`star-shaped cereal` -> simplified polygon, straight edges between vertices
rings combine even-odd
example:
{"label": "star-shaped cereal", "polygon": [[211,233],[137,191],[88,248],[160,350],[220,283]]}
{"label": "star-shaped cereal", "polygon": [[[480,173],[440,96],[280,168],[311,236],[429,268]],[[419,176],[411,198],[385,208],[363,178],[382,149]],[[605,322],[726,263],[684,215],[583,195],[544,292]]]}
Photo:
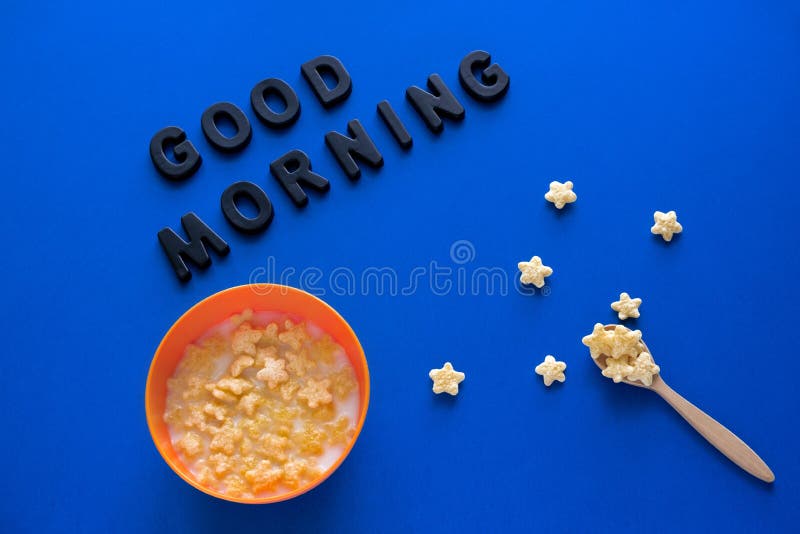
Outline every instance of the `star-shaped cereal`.
{"label": "star-shaped cereal", "polygon": [[612,332],[612,336],[610,340],[610,350],[606,355],[615,358],[620,358],[624,356],[629,356],[636,357],[641,351],[640,343],[642,335],[641,330],[631,330],[621,325],[616,325]]}
{"label": "star-shaped cereal", "polygon": [[543,265],[541,258],[537,256],[533,256],[529,262],[518,262],[518,268],[521,273],[520,281],[524,284],[532,284],[538,288],[542,288],[545,284],[544,278],[550,276],[554,271],[548,266]]}
{"label": "star-shaped cereal", "polygon": [[310,377],[299,391],[298,390],[297,397],[306,400],[310,408],[315,408],[321,404],[327,404],[333,401],[333,397],[329,390],[331,383],[329,379],[316,380]]}
{"label": "star-shaped cereal", "polygon": [[651,227],[651,233],[656,234],[660,234],[664,240],[668,242],[672,240],[673,234],[682,233],[682,225],[677,222],[677,216],[675,211],[670,211],[666,213],[658,211],[654,211],[654,220],[655,224]]}
{"label": "star-shaped cereal", "polygon": [[430,369],[429,376],[433,381],[433,392],[437,394],[445,392],[451,395],[457,395],[459,391],[458,384],[462,382],[465,378],[465,374],[455,370],[450,362],[446,362],[441,369]]}
{"label": "star-shaped cereal", "polygon": [[279,384],[287,381],[289,377],[287,372],[285,369],[286,361],[282,359],[277,359],[270,357],[265,358],[264,368],[258,371],[256,378],[262,382],[266,382],[269,388],[273,389]]}
{"label": "star-shaped cereal", "polygon": [[256,352],[256,348],[255,344],[262,338],[263,332],[251,329],[247,323],[241,325],[233,335],[231,346],[232,350],[235,355],[242,355],[255,356]]}
{"label": "star-shaped cereal", "polygon": [[624,292],[620,294],[620,300],[616,301],[611,304],[611,309],[616,312],[618,312],[618,316],[620,320],[624,320],[628,318],[636,318],[640,317],[640,313],[638,309],[642,302],[642,298],[635,298],[631,299],[628,293]]}
{"label": "star-shaped cereal", "polygon": [[568,203],[576,202],[577,196],[573,190],[573,184],[570,180],[563,183],[556,181],[552,181],[549,186],[549,191],[543,196],[546,200],[553,203],[557,209],[561,209]]}
{"label": "star-shaped cereal", "polygon": [[590,354],[593,359],[597,359],[601,355],[610,353],[610,343],[613,336],[612,332],[605,330],[604,325],[600,323],[595,323],[592,333],[582,338],[582,343],[590,348]]}
{"label": "star-shaped cereal", "polygon": [[610,358],[610,357],[606,359],[606,366],[602,371],[602,375],[612,379],[615,383],[619,383],[631,373],[634,368],[627,361],[627,357],[623,357],[618,359]]}
{"label": "star-shaped cereal", "polygon": [[658,365],[656,365],[651,355],[646,352],[641,352],[633,363],[632,369],[627,375],[628,380],[639,380],[646,386],[652,386],[653,377],[659,373],[660,369]]}
{"label": "star-shaped cereal", "polygon": [[564,372],[567,366],[564,362],[558,361],[551,355],[546,355],[544,361],[535,367],[535,372],[543,377],[544,384],[549,387],[554,381],[565,382],[565,374]]}
{"label": "star-shaped cereal", "polygon": [[255,362],[254,358],[245,355],[238,358],[232,363],[229,369],[229,373],[234,377],[238,377],[247,368],[253,365]]}

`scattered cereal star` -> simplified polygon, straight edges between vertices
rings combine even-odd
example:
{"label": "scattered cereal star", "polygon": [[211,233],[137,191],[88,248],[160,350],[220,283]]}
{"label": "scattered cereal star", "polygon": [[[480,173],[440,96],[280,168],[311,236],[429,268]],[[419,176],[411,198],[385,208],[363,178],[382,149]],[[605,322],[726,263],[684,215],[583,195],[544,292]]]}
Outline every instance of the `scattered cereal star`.
{"label": "scattered cereal star", "polygon": [[655,224],[651,227],[651,233],[656,234],[660,234],[664,240],[668,242],[672,240],[673,234],[682,233],[682,225],[677,222],[677,215],[675,211],[670,211],[666,213],[658,211],[654,211],[654,220]]}
{"label": "scattered cereal star", "polygon": [[554,271],[548,266],[543,265],[541,258],[537,256],[533,256],[529,262],[518,262],[518,268],[521,273],[520,281],[524,284],[532,284],[538,288],[544,287],[545,283],[544,278],[550,276]]}
{"label": "scattered cereal star", "polygon": [[610,308],[614,311],[618,312],[618,316],[620,320],[624,320],[628,318],[636,318],[640,317],[640,313],[638,309],[642,302],[642,298],[637,298],[631,299],[628,293],[624,292],[620,294],[620,300],[612,303]]}
{"label": "scattered cereal star", "polygon": [[551,355],[547,355],[542,363],[536,366],[535,372],[543,377],[544,384],[549,387],[554,381],[565,382],[565,374],[564,372],[567,366],[564,362],[558,361]]}
{"label": "scattered cereal star", "polygon": [[316,380],[310,377],[306,382],[304,387],[299,390],[297,394],[298,398],[306,399],[309,407],[313,409],[322,404],[327,404],[333,401],[332,395],[329,390],[331,383],[329,379]]}
{"label": "scattered cereal star", "polygon": [[652,386],[653,377],[659,373],[660,369],[658,365],[656,365],[651,355],[646,352],[641,352],[633,363],[632,369],[627,375],[628,380],[639,380],[646,386]]}
{"label": "scattered cereal star", "polygon": [[549,186],[549,191],[543,196],[546,200],[553,203],[557,209],[561,209],[568,203],[576,202],[577,196],[573,190],[573,184],[570,180],[563,183],[556,181],[552,181]]}
{"label": "scattered cereal star", "polygon": [[437,394],[444,392],[454,395],[458,394],[459,390],[458,384],[462,382],[465,378],[465,374],[462,372],[455,371],[451,363],[447,361],[441,369],[430,369],[429,376],[433,381],[433,392]]}
{"label": "scattered cereal star", "polygon": [[263,382],[267,382],[270,389],[274,389],[279,384],[288,380],[289,376],[285,369],[286,361],[282,359],[277,359],[269,357],[265,358],[264,368],[258,371],[256,378]]}

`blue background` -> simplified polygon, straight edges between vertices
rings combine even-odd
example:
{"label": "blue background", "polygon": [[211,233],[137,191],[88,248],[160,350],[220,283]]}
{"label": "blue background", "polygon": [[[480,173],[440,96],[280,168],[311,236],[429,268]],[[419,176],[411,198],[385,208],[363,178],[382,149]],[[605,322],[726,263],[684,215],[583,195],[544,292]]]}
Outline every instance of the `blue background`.
{"label": "blue background", "polygon": [[[800,133],[800,9],[795,2],[558,2],[399,2],[303,3],[173,2],[3,3],[0,38],[3,204],[2,211],[3,351],[0,530],[5,532],[358,531],[657,530],[790,531],[800,517],[797,322],[800,301],[797,209]],[[160,458],[146,429],[143,394],[150,358],[166,330],[190,305],[219,290],[246,282],[273,257],[279,269],[395,267],[402,276],[433,261],[453,267],[449,246],[458,239],[470,240],[477,255],[463,267],[498,266],[514,277],[517,262],[539,254],[555,271],[544,294],[436,295],[424,284],[412,296],[346,295],[324,294],[360,335],[370,366],[373,388],[366,426],[346,463],[321,487],[288,503],[255,507],[214,500],[183,483]],[[656,395],[602,378],[579,340],[598,322],[614,322],[609,304],[622,290],[643,298],[641,327],[668,384],[735,431],[767,461],[778,477],[771,487],[742,472],[703,440]],[[182,286],[172,272],[155,236],[164,225],[180,229],[180,216],[193,210],[231,244],[232,253]],[[349,119],[359,117],[385,156],[385,167],[350,184],[324,145],[324,132],[343,129]],[[218,204],[223,189],[238,179],[260,183],[275,205],[275,220],[264,235],[245,238],[226,224]],[[156,173],[147,154],[151,135],[171,123],[183,126],[205,159],[199,173],[181,185],[170,184]],[[429,133],[403,97],[406,86],[423,84],[431,72],[439,72],[467,110],[463,124],[447,123],[440,137]],[[228,99],[243,108],[253,123],[253,143],[240,155],[220,156],[201,136],[200,115],[207,106]],[[480,105],[465,94],[455,76],[460,59],[472,49],[488,49],[513,79],[507,97],[493,106]],[[267,171],[269,162],[293,147],[307,151],[316,170],[332,182],[327,196],[312,193],[307,209],[297,210]],[[248,103],[252,85],[272,75],[289,81],[302,101],[301,119],[287,132],[271,132],[257,121]],[[300,75],[300,63],[325,53],[339,56],[353,77],[353,95],[334,110],[323,110]],[[457,398],[434,397],[426,372],[448,360],[468,375]],[[390,99],[414,137],[413,149],[402,153],[374,111],[381,99]],[[654,210],[677,210],[686,231],[667,246],[648,232]],[[573,179],[580,200],[560,214],[541,198],[551,179]],[[546,389],[532,369],[548,353],[568,362],[567,382]]]}

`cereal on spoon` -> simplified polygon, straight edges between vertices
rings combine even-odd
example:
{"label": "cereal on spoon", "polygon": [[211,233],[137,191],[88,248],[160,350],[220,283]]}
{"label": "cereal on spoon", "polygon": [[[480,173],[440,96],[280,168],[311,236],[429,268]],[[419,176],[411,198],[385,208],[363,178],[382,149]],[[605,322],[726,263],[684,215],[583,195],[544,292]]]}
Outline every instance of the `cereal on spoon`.
{"label": "cereal on spoon", "polygon": [[596,323],[591,334],[583,337],[582,343],[590,348],[590,354],[593,360],[606,355],[606,366],[601,373],[617,383],[625,379],[633,381],[638,381],[647,386],[651,386],[653,378],[660,372],[660,367],[654,363],[652,356],[646,351],[641,339],[642,335],[640,330],[632,330],[617,324],[614,329],[608,330],[600,323]]}

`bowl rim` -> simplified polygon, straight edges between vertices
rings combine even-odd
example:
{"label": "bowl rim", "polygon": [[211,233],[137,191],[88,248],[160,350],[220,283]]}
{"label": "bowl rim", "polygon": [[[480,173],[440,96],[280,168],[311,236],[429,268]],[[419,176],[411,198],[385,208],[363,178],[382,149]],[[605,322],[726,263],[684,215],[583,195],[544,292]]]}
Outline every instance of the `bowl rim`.
{"label": "bowl rim", "polygon": [[[148,428],[152,440],[162,458],[177,475],[193,487],[211,496],[228,501],[246,504],[265,504],[285,501],[311,491],[333,474],[344,461],[354,446],[363,428],[369,407],[370,389],[370,379],[368,365],[363,347],[356,333],[345,319],[329,304],[312,294],[291,286],[268,283],[238,285],[219,291],[200,300],[183,313],[170,327],[162,338],[153,356],[149,367],[145,390],[145,409]],[[352,437],[339,457],[330,467],[307,484],[282,494],[265,497],[236,497],[208,488],[183,472],[187,467],[169,455],[160,440],[156,439],[154,428],[156,415],[152,404],[154,367],[167,339],[179,329],[184,320],[201,307],[225,294],[247,290],[253,292],[256,287],[260,288],[256,294],[265,288],[269,291],[274,291],[300,294],[305,298],[309,298],[318,302],[342,324],[354,340],[357,354],[353,355],[363,369],[363,382],[358,385],[364,389],[360,395],[363,399],[363,409],[359,409],[359,417]]]}

